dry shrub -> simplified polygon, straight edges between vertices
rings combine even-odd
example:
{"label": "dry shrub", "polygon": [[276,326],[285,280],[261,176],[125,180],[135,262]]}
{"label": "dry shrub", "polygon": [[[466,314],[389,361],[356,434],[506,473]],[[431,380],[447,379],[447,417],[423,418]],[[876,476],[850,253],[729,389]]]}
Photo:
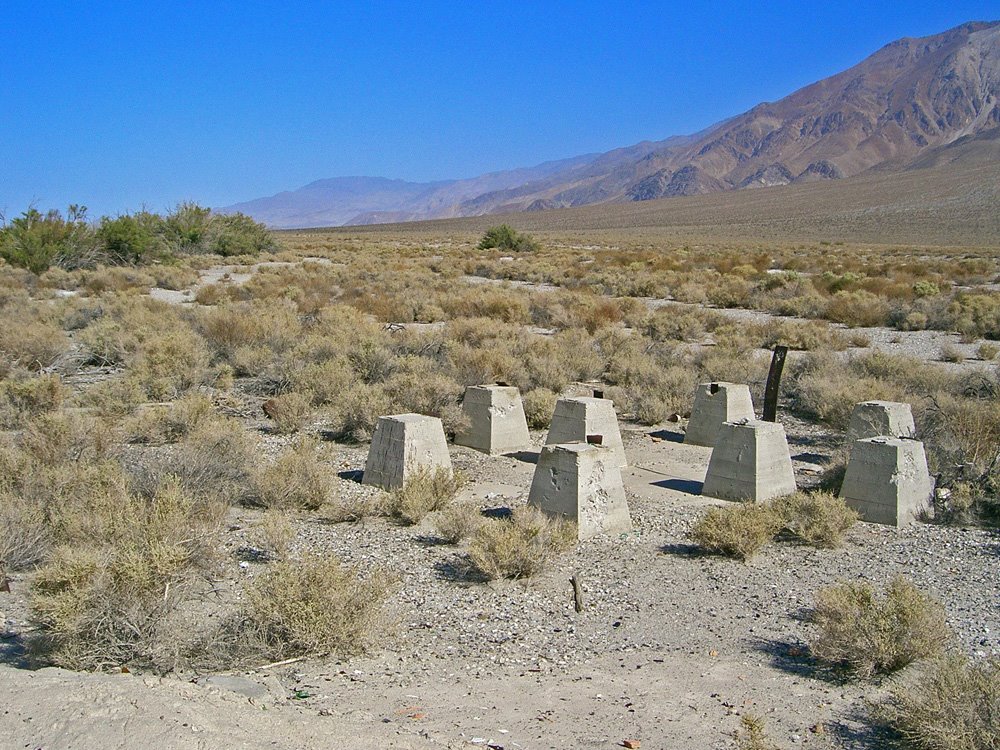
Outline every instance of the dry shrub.
{"label": "dry shrub", "polygon": [[127,369],[130,377],[143,388],[149,397],[155,400],[170,400],[176,398],[194,386],[207,382],[209,378],[210,355],[203,341],[190,328],[180,327],[167,333],[152,337],[143,342],[134,355],[129,358]]}
{"label": "dry shrub", "polygon": [[906,400],[899,385],[868,375],[858,373],[831,354],[817,353],[809,356],[794,368],[790,382],[790,394],[796,409],[805,415],[846,431],[855,405],[859,402],[867,400]]}
{"label": "dry shrub", "polygon": [[132,441],[148,443],[173,443],[217,418],[212,400],[204,394],[189,392],[165,408],[158,406],[142,411],[129,425],[128,431]]}
{"label": "dry shrub", "polygon": [[43,465],[52,466],[69,462],[86,462],[103,460],[119,452],[114,430],[105,422],[88,416],[65,411],[41,414],[26,425],[19,438],[18,444],[25,453]]}
{"label": "dry shrub", "polygon": [[490,520],[483,523],[472,538],[469,547],[470,560],[479,573],[489,579],[507,578],[512,579],[528,578],[541,572],[554,557],[569,549],[576,543],[577,535],[576,524],[557,518],[550,518],[533,506],[522,506],[515,509],[510,519]]}
{"label": "dry shrub", "polygon": [[860,678],[893,672],[919,659],[942,655],[953,636],[946,623],[944,609],[937,601],[922,592],[912,583],[901,576],[895,576],[881,596],[869,584],[860,582],[843,582],[817,591],[811,619],[818,631],[810,644],[812,655],[822,663]]}
{"label": "dry shrub", "polygon": [[327,502],[333,479],[331,471],[321,460],[317,453],[317,443],[313,440],[300,440],[289,450],[280,455],[276,462],[260,471],[255,478],[255,483],[258,501],[267,508],[284,509],[317,510]]}
{"label": "dry shrub", "polygon": [[288,434],[298,432],[309,419],[312,413],[312,404],[313,400],[311,394],[306,394],[295,392],[289,392],[271,398],[265,404],[265,411],[271,420],[275,432],[282,434]]}
{"label": "dry shrub", "polygon": [[689,310],[679,311],[677,307],[671,306],[658,309],[648,318],[643,326],[643,333],[651,339],[658,342],[668,341],[698,342],[704,339],[710,326],[715,324],[713,316],[717,314],[702,310]]}
{"label": "dry shrub", "polygon": [[859,519],[859,515],[842,500],[826,492],[816,492],[812,493],[798,492],[772,502],[772,505],[783,520],[785,528],[797,539],[803,543],[818,548],[837,548],[843,545],[845,532]]}
{"label": "dry shrub", "polygon": [[286,558],[291,542],[295,539],[295,528],[285,513],[275,509],[268,509],[254,528],[252,536],[256,545],[267,552],[274,558]]}
{"label": "dry shrub", "polygon": [[277,660],[307,655],[328,653],[341,657],[360,653],[382,636],[386,627],[382,606],[396,579],[379,570],[361,578],[356,568],[344,566],[335,556],[314,554],[300,560],[280,562],[249,583],[245,589],[243,605],[236,624],[238,648],[247,656]]}
{"label": "dry shrub", "polygon": [[38,308],[14,311],[7,307],[4,311],[4,325],[0,331],[0,364],[4,371],[19,367],[33,371],[37,371],[50,366],[63,354],[69,350],[70,344],[66,335],[56,323],[45,320]]}
{"label": "dry shrub", "polygon": [[0,570],[18,571],[33,566],[44,559],[51,545],[51,535],[43,507],[38,503],[6,490],[0,490]]}
{"label": "dry shrub", "polygon": [[91,408],[101,416],[118,418],[131,414],[142,404],[146,401],[146,395],[143,389],[134,379],[127,377],[116,377],[95,384],[81,393],[79,399],[81,405]]}
{"label": "dry shrub", "polygon": [[781,517],[770,504],[742,503],[724,507],[713,507],[696,523],[689,533],[690,538],[700,547],[708,552],[737,558],[746,562],[765,545],[774,538],[783,525]]}
{"label": "dry shrub", "polygon": [[294,304],[288,301],[267,300],[248,303],[227,304],[203,310],[199,320],[201,332],[212,348],[234,366],[231,357],[241,347],[266,348],[274,352],[282,352],[295,344],[301,333],[301,325]]}
{"label": "dry shrub", "polygon": [[946,344],[940,347],[939,356],[941,361],[953,363],[960,363],[965,361],[965,353],[959,347],[952,344]]}
{"label": "dry shrub", "polygon": [[419,523],[428,513],[443,509],[451,503],[464,484],[464,480],[460,474],[454,473],[449,469],[441,467],[431,469],[422,468],[406,480],[403,486],[393,491],[390,496],[389,508],[393,516],[397,517],[409,524]]}
{"label": "dry shrub", "polygon": [[977,347],[977,355],[979,359],[989,362],[995,360],[998,354],[1000,354],[1000,346],[988,342],[984,342]]}
{"label": "dry shrub", "polygon": [[607,382],[617,386],[625,397],[625,407],[640,424],[651,425],[660,423],[672,414],[682,412],[690,399],[690,393],[694,390],[696,374],[692,368],[660,361],[652,355],[633,348],[624,350],[612,359],[606,377]]}
{"label": "dry shrub", "polygon": [[177,484],[166,485],[150,500],[131,495],[99,508],[106,516],[101,525],[102,534],[91,538],[89,544],[67,544],[56,549],[53,560],[40,569],[32,585],[31,610],[40,627],[33,639],[33,651],[48,662],[71,669],[104,669],[132,663],[162,665],[176,645],[162,629],[168,615],[178,607],[197,572],[211,569],[223,507],[218,504],[207,504],[184,494]]}
{"label": "dry shrub", "polygon": [[457,544],[473,535],[483,523],[483,517],[477,505],[466,502],[453,503],[438,513],[434,520],[435,530],[438,537],[449,544]]}
{"label": "dry shrub", "polygon": [[830,320],[853,327],[869,327],[886,325],[889,317],[890,308],[885,299],[864,290],[850,292],[846,291],[838,291],[830,300],[825,311],[825,317]]}
{"label": "dry shrub", "polygon": [[888,700],[875,707],[875,715],[898,733],[909,746],[931,750],[998,750],[1000,746],[1000,660],[993,659],[975,663],[961,654],[950,654],[929,663],[916,679],[893,684]]}
{"label": "dry shrub", "polygon": [[524,394],[523,405],[528,426],[533,429],[545,429],[549,427],[556,403],[559,397],[557,393],[545,388],[535,388]]}
{"label": "dry shrub", "polygon": [[144,465],[137,467],[133,481],[138,490],[148,495],[153,494],[162,483],[170,477],[176,477],[185,491],[201,498],[214,499],[227,503],[247,500],[254,496],[253,469],[257,461],[255,443],[238,422],[231,420],[214,420],[192,431],[170,449],[168,453],[159,455]]}
{"label": "dry shrub", "polygon": [[66,391],[58,375],[38,375],[40,376],[20,377],[0,381],[0,427],[14,429],[22,426],[30,419],[47,412],[52,412],[60,407],[66,395]]}
{"label": "dry shrub", "polygon": [[332,406],[330,414],[332,431],[337,437],[356,442],[364,442],[371,438],[379,417],[396,413],[397,407],[395,400],[388,394],[383,386],[359,383],[345,392],[339,402]]}

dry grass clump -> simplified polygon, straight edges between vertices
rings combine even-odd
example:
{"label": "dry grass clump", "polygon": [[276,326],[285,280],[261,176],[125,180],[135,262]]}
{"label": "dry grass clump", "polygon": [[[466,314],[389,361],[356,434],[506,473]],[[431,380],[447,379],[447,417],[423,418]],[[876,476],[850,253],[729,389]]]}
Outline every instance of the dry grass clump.
{"label": "dry grass clump", "polygon": [[440,539],[449,544],[457,544],[473,535],[483,523],[484,519],[478,506],[467,502],[451,503],[445,508],[438,512],[434,520],[435,532]]}
{"label": "dry grass clump", "polygon": [[328,501],[333,480],[332,473],[327,465],[323,463],[317,453],[317,441],[303,439],[281,454],[275,462],[259,471],[254,479],[257,499],[264,507],[278,509],[317,510]]}
{"label": "dry grass clump", "polygon": [[713,507],[696,523],[689,533],[690,538],[705,551],[748,561],[765,545],[773,539],[782,527],[783,519],[770,504],[741,503],[725,507]]}
{"label": "dry grass clump", "polygon": [[50,366],[71,347],[66,335],[56,323],[50,320],[45,311],[39,309],[36,304],[22,308],[7,306],[3,309],[4,325],[0,331],[0,374],[15,368],[38,371]]}
{"label": "dry grass clump", "polygon": [[917,679],[894,684],[890,689],[890,698],[875,707],[875,715],[899,734],[908,746],[925,750],[997,750],[1000,746],[1000,661],[993,659],[975,663],[961,654],[950,654],[928,663]]}
{"label": "dry grass clump", "polygon": [[870,584],[859,582],[843,582],[817,591],[811,618],[818,631],[810,643],[811,652],[818,661],[859,678],[891,673],[917,660],[942,655],[953,635],[946,624],[944,609],[936,600],[920,591],[915,585],[901,576],[896,576],[880,596]]}
{"label": "dry grass clump", "polygon": [[279,562],[246,585],[237,628],[237,649],[247,656],[277,660],[307,655],[328,653],[341,657],[360,653],[384,633],[386,624],[382,607],[395,581],[394,577],[383,571],[377,571],[362,577],[356,568],[344,566],[335,556],[313,554],[302,559]]}
{"label": "dry grass clump", "polygon": [[475,533],[469,545],[469,557],[476,570],[488,579],[508,578],[515,579],[528,578],[541,572],[553,558],[575,545],[577,537],[576,524],[560,519],[547,517],[542,511],[530,506],[522,506],[515,509],[510,519],[490,520],[483,523]]}
{"label": "dry grass clump", "polygon": [[438,467],[434,469],[422,468],[409,478],[402,486],[391,493],[388,506],[391,514],[409,524],[416,524],[429,513],[446,508],[454,499],[465,483],[463,476],[446,468]]}
{"label": "dry grass clump", "polygon": [[763,718],[754,714],[746,713],[740,716],[740,729],[737,733],[737,742],[739,750],[777,750],[777,746],[768,736],[766,732],[766,723]]}
{"label": "dry grass clump", "polygon": [[859,519],[858,514],[841,499],[827,492],[798,492],[775,501],[771,504],[783,520],[784,528],[795,538],[805,544],[819,548],[837,548],[843,545],[845,532]]}
{"label": "dry grass clump", "polygon": [[256,546],[266,551],[273,558],[281,559],[287,556],[289,547],[295,536],[295,529],[291,521],[283,511],[275,509],[268,509],[263,515],[252,531],[252,538]]}
{"label": "dry grass clump", "polygon": [[213,566],[216,537],[224,508],[221,504],[202,502],[183,492],[177,484],[165,485],[149,500],[130,494],[92,507],[90,511],[103,516],[98,523],[91,523],[91,535],[87,540],[57,547],[51,560],[40,569],[33,582],[31,603],[33,616],[40,626],[33,643],[34,652],[45,661],[71,669],[104,669],[132,663],[162,664],[178,641],[163,630],[168,614],[178,607],[195,576]]}
{"label": "dry grass clump", "polygon": [[358,443],[370,440],[380,416],[398,413],[398,405],[382,385],[368,385],[359,383],[345,392],[337,404],[331,406],[329,414],[332,433],[344,440]]}

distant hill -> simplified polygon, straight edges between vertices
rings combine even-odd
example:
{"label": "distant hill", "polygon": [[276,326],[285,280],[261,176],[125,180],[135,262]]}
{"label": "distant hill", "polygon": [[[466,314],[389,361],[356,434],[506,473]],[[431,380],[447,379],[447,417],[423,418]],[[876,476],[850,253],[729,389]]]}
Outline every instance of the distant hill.
{"label": "distant hill", "polygon": [[975,163],[993,152],[988,134],[1000,126],[1000,22],[972,22],[935,36],[894,41],[850,69],[689,136],[682,136],[475,178],[434,183],[414,183],[376,178],[339,178],[319,181],[298,190],[231,206],[275,227],[296,227],[380,223],[530,211],[537,212],[582,205],[627,203],[785,185],[796,185],[845,179],[871,170],[884,173],[943,164],[958,158]]}

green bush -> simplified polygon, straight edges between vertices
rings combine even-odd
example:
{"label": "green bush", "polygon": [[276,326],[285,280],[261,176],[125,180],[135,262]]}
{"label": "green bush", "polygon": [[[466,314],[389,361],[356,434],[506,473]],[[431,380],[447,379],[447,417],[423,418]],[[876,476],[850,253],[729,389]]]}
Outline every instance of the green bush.
{"label": "green bush", "polygon": [[478,245],[478,249],[497,249],[515,252],[531,252],[539,249],[538,243],[528,235],[518,232],[508,225],[504,224],[489,228],[482,237]]}
{"label": "green bush", "polygon": [[86,207],[70,206],[67,219],[57,210],[49,210],[45,215],[32,207],[0,229],[0,256],[13,265],[40,275],[52,265],[74,268],[89,264],[95,259],[96,244],[93,231],[86,221]]}
{"label": "green bush", "polygon": [[241,213],[228,215],[217,215],[212,218],[212,226],[209,238],[209,251],[224,256],[249,255],[254,256],[275,249],[276,245],[273,237],[264,225]]}
{"label": "green bush", "polygon": [[133,215],[125,214],[115,218],[103,217],[96,231],[98,240],[110,264],[136,264],[165,253],[166,247],[161,232],[162,219],[145,211]]}

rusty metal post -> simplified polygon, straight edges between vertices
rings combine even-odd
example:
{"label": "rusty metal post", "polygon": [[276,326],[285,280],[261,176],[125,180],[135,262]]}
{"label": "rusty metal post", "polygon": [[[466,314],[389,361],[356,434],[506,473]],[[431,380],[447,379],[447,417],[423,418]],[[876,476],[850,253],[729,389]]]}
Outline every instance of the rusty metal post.
{"label": "rusty metal post", "polygon": [[763,420],[769,422],[776,422],[776,416],[780,382],[788,347],[779,345],[774,348],[765,390],[763,414]]}

